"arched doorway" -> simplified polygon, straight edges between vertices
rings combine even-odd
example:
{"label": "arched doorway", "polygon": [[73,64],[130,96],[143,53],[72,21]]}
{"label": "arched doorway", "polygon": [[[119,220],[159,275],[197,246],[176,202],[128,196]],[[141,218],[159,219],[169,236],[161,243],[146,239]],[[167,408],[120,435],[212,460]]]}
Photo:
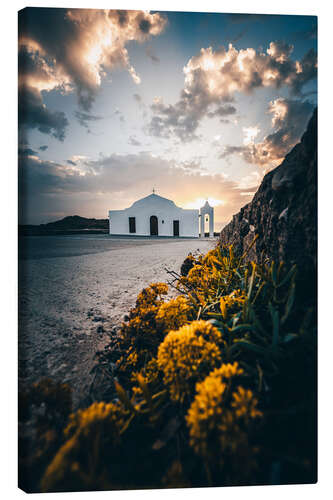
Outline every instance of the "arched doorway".
{"label": "arched doorway", "polygon": [[150,235],[153,236],[158,236],[158,220],[157,216],[153,215],[150,218]]}
{"label": "arched doorway", "polygon": [[206,234],[209,235],[210,225],[210,216],[209,214],[205,214],[204,217],[204,234],[206,237]]}

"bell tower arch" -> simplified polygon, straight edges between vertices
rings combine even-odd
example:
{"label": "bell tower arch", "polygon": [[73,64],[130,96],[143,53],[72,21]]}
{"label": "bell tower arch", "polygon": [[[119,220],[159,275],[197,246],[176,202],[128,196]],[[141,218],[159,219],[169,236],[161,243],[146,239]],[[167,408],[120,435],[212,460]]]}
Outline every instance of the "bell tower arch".
{"label": "bell tower arch", "polygon": [[207,215],[209,219],[209,237],[213,237],[214,235],[214,208],[210,206],[208,200],[206,200],[206,202],[204,206],[200,208],[200,235],[201,237],[205,237],[205,222]]}

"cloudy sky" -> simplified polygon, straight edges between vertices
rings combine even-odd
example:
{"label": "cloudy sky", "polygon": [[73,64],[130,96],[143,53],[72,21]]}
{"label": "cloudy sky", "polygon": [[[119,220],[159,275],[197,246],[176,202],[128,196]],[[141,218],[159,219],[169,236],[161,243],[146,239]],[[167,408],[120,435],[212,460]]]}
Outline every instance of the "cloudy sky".
{"label": "cloudy sky", "polygon": [[199,208],[207,197],[215,207],[215,230],[221,229],[240,208],[250,201],[264,174],[276,166],[302,135],[317,100],[317,20],[311,16],[288,16],[63,9],[29,8],[19,13],[19,146],[20,222],[33,224],[44,223],[75,214],[87,217],[107,218],[108,209],[123,209],[154,190],[185,208]]}

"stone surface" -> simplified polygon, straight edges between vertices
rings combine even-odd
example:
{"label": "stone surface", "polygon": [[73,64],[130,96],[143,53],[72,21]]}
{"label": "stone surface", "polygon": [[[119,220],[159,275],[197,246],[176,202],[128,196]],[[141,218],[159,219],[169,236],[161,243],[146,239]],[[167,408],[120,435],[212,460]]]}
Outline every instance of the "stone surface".
{"label": "stone surface", "polygon": [[221,244],[233,245],[238,252],[243,253],[257,234],[258,238],[248,255],[249,259],[260,262],[266,259],[290,263],[297,263],[299,280],[307,281],[307,287],[314,291],[316,279],[317,255],[317,110],[315,110],[300,143],[293,148],[278,167],[266,174],[252,201],[241,209],[239,213],[233,216],[232,221],[221,231],[220,238]]}

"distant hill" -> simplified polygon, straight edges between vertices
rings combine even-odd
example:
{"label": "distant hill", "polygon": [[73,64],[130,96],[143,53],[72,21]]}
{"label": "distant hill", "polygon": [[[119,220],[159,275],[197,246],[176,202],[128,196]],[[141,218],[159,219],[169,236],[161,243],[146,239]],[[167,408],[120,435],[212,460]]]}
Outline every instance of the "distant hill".
{"label": "distant hill", "polygon": [[58,221],[37,225],[19,225],[19,235],[40,235],[61,234],[94,233],[92,234],[108,233],[109,223],[108,219],[103,219],[87,218],[76,215],[72,216],[68,216]]}

